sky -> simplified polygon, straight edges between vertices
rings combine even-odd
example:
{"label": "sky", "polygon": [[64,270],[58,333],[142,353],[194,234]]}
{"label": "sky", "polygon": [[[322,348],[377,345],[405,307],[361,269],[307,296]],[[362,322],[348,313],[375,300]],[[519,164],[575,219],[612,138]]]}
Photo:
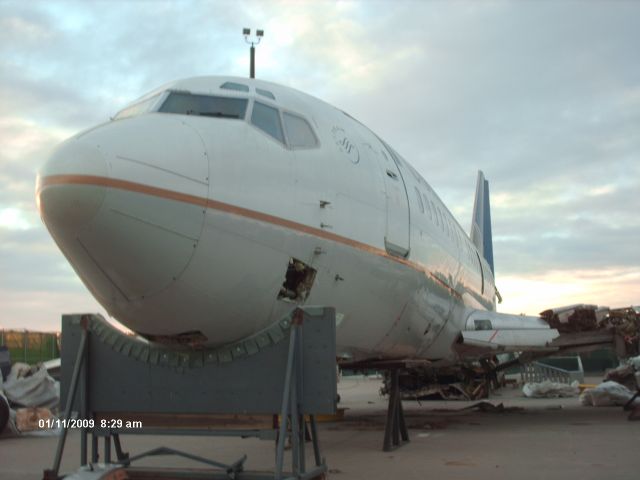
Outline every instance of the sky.
{"label": "sky", "polygon": [[256,52],[257,77],[306,91],[350,113],[388,142],[426,178],[465,229],[469,229],[477,170],[482,168],[491,186],[496,283],[504,299],[498,311],[535,314],[547,308],[576,303],[623,306],[640,303],[640,2],[610,1],[473,2],[399,1],[336,2],[232,1],[0,1],[0,328],[58,330],[61,313],[104,311],[83,286],[42,225],[34,201],[35,175],[52,147],[74,133],[104,121],[130,101],[170,80],[199,75],[248,75],[248,50],[241,33],[243,27],[265,29],[265,35]]}

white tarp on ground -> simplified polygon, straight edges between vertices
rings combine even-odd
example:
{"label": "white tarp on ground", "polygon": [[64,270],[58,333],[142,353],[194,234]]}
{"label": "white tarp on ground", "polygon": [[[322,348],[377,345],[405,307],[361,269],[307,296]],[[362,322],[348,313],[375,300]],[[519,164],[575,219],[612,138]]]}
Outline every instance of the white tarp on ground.
{"label": "white tarp on ground", "polygon": [[28,407],[47,407],[52,408],[57,406],[59,402],[59,383],[54,380],[48,373],[45,367],[41,365],[33,368],[26,364],[22,363],[15,363],[12,367],[11,371],[3,386],[4,394],[11,402]]}
{"label": "white tarp on ground", "polygon": [[570,397],[577,396],[579,392],[578,384],[577,380],[570,384],[547,381],[549,380],[538,383],[526,383],[523,387],[523,392],[526,397],[531,398],[547,398]]}
{"label": "white tarp on ground", "polygon": [[636,371],[640,371],[640,356],[636,356],[638,357],[634,357],[627,360],[627,363],[633,366]]}
{"label": "white tarp on ground", "polygon": [[[630,400],[634,393],[626,387],[616,382],[610,381],[602,383],[594,388],[585,390],[580,396],[580,400],[583,405],[592,406],[624,406]],[[634,406],[640,406],[640,397],[634,401]]]}

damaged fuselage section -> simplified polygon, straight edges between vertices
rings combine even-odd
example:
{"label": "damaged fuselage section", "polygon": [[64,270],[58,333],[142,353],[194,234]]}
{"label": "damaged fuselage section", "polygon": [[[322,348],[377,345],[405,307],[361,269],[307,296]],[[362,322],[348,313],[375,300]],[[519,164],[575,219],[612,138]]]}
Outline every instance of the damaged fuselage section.
{"label": "damaged fuselage section", "polygon": [[285,278],[278,295],[278,299],[293,303],[303,303],[308,298],[316,276],[317,271],[313,268],[300,260],[294,258],[290,258],[286,269]]}

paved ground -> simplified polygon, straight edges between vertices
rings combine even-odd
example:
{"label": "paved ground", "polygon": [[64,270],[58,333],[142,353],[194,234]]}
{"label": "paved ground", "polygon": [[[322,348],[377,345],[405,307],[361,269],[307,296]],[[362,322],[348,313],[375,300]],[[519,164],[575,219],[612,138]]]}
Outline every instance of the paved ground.
{"label": "paved ground", "polygon": [[[343,379],[339,388],[347,412],[342,422],[322,424],[319,435],[330,470],[329,478],[337,480],[376,479],[540,479],[586,480],[591,479],[637,479],[640,475],[640,422],[629,422],[620,407],[593,408],[581,406],[577,398],[536,400],[523,398],[519,390],[504,390],[490,400],[496,404],[502,402],[508,407],[522,407],[516,412],[488,413],[458,410],[472,404],[467,402],[404,402],[412,442],[391,453],[381,452],[386,403],[378,394],[379,379]],[[133,454],[161,445],[170,446],[230,463],[245,452],[248,456],[247,468],[268,469],[273,465],[274,446],[268,441],[193,437],[127,436],[124,440],[126,449]],[[51,464],[56,446],[56,438],[0,438],[0,479],[41,478],[42,470]],[[71,432],[62,471],[71,471],[77,468],[79,441],[78,432]],[[188,466],[189,461],[158,459],[147,460],[148,465]]]}

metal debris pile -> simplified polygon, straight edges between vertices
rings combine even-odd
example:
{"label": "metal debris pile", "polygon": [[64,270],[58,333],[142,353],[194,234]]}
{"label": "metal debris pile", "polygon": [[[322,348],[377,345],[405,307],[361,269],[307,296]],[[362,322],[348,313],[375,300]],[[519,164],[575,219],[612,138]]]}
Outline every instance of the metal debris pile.
{"label": "metal debris pile", "polygon": [[[476,400],[489,397],[490,391],[498,389],[506,383],[504,373],[495,371],[496,362],[492,359],[487,359],[475,364],[462,364],[448,367],[407,369],[402,371],[399,378],[402,397],[407,400]],[[389,376],[385,375],[380,394],[384,396],[390,392],[390,383]]]}
{"label": "metal debris pile", "polygon": [[614,331],[624,342],[626,356],[635,356],[640,354],[640,312],[637,308],[629,307],[612,309],[608,307],[581,304],[546,310],[540,313],[541,318],[548,322],[551,327],[557,329],[561,334],[594,331]]}

